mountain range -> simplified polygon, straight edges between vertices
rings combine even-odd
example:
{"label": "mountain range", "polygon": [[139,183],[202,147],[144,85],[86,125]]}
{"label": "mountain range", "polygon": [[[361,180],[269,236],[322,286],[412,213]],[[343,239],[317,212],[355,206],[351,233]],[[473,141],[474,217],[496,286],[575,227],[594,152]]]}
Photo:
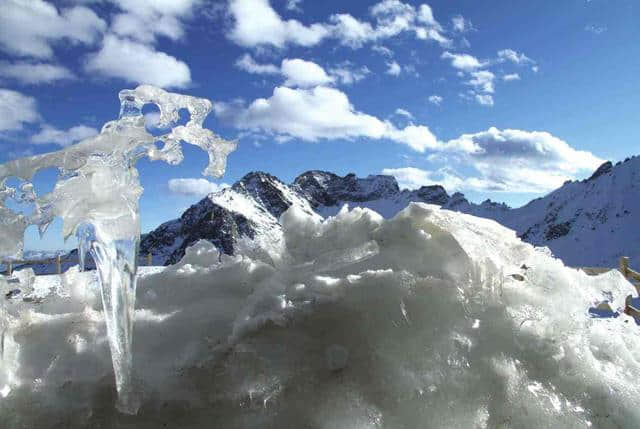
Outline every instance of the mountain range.
{"label": "mountain range", "polygon": [[256,249],[276,245],[283,239],[279,218],[289,207],[294,206],[314,216],[326,217],[336,214],[345,204],[373,209],[385,217],[392,217],[411,202],[435,204],[447,209],[492,219],[512,229],[525,241],[537,246],[546,246],[568,266],[604,266],[615,267],[620,256],[629,256],[633,267],[640,265],[640,157],[635,156],[614,165],[610,162],[603,163],[587,180],[567,181],[559,188],[518,208],[511,208],[504,204],[487,200],[479,204],[469,202],[461,192],[450,194],[440,185],[424,186],[415,190],[401,189],[393,176],[373,175],[361,179],[352,174],[341,176],[325,171],[306,171],[289,185],[266,172],[251,172],[230,187],[209,195],[185,211],[179,218],[167,222],[141,237],[141,253],[153,253],[154,264],[167,265],[179,261],[189,246],[202,238],[212,242],[222,253],[231,254],[246,246]]}

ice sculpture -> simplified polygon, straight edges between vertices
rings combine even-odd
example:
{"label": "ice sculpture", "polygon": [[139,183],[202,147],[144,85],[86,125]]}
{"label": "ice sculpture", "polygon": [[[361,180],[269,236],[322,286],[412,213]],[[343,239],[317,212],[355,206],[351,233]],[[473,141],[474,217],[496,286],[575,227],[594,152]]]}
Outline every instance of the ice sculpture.
{"label": "ice sculpture", "polygon": [[[124,413],[136,414],[140,399],[135,391],[132,374],[132,328],[136,286],[137,256],[140,236],[139,201],[142,191],[135,165],[138,160],[145,156],[152,160],[162,160],[170,164],[179,164],[183,159],[181,141],[198,146],[209,153],[209,163],[203,174],[218,178],[225,172],[227,155],[234,150],[236,145],[217,136],[201,125],[213,106],[209,100],[167,92],[154,86],[142,85],[133,90],[120,91],[121,108],[119,119],[105,124],[99,135],[59,151],[16,160],[0,165],[0,258],[22,257],[24,232],[29,225],[36,225],[42,235],[55,217],[62,217],[64,239],[75,233],[78,239],[82,267],[87,249],[92,254],[98,268],[105,317],[118,395],[117,408]],[[60,172],[55,188],[46,195],[38,196],[31,181],[36,171],[55,166]],[[167,132],[154,137],[146,128],[142,107],[148,104],[156,104],[160,111],[160,118],[156,128]],[[10,197],[17,201],[33,203],[34,209],[32,214],[17,213],[5,205]],[[185,125],[178,125],[181,109],[187,109],[191,117]],[[18,188],[7,186],[7,179],[16,177],[22,182]]]}

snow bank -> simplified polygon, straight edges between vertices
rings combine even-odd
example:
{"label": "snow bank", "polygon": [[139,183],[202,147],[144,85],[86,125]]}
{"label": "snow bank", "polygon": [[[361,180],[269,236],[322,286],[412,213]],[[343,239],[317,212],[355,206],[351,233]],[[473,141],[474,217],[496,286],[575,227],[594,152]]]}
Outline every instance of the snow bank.
{"label": "snow bank", "polygon": [[617,309],[634,289],[616,272],[590,278],[516,238],[514,233],[494,222],[421,204],[412,204],[389,221],[366,209],[345,210],[324,221],[292,208],[282,216],[284,240],[281,250],[234,257],[221,256],[207,241],[190,248],[181,263],[158,272],[144,273],[139,280],[134,330],[134,369],[144,397],[137,417],[121,415],[114,408],[113,376],[98,290],[79,287],[91,273],[70,272],[62,276],[58,289],[38,304],[14,298],[1,300],[2,358],[0,369],[0,427],[186,427],[440,428],[639,427],[640,414],[637,403],[640,341],[635,323],[623,314],[616,318],[591,318],[587,310],[606,299]]}

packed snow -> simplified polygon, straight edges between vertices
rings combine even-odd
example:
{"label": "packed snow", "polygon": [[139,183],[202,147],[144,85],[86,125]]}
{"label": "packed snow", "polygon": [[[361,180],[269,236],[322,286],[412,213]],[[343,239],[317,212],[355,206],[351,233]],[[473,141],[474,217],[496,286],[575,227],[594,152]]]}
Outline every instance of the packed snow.
{"label": "packed snow", "polygon": [[[634,320],[623,314],[615,318],[591,318],[588,310],[605,302],[618,311],[634,288],[616,271],[593,277],[565,266],[543,249],[524,243],[511,231],[493,221],[445,210],[433,205],[412,203],[389,220],[368,209],[343,210],[326,220],[293,206],[281,216],[283,239],[262,253],[223,255],[205,240],[189,248],[179,264],[139,274],[133,356],[138,385],[143,395],[137,416],[121,415],[114,408],[114,382],[97,284],[75,268],[61,276],[37,277],[52,283],[48,292],[38,284],[40,300],[23,300],[20,294],[2,301],[2,364],[0,368],[0,427],[166,427],[461,428],[490,427],[519,428],[561,427],[639,428],[640,339]],[[2,292],[16,285],[2,284]]]}

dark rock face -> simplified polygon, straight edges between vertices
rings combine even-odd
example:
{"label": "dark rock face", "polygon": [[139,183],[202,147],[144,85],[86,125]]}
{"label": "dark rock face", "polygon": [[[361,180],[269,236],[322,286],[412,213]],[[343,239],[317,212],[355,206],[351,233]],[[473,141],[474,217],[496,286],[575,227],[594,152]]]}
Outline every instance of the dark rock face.
{"label": "dark rock face", "polygon": [[400,191],[398,184],[394,177],[382,175],[371,175],[365,178],[357,178],[352,172],[343,177],[332,173],[320,171],[309,171],[297,177],[294,182],[293,188],[309,200],[312,207],[325,206],[332,206],[341,201],[364,202],[397,195]]}
{"label": "dark rock face", "polygon": [[591,181],[596,178],[604,174],[611,172],[613,166],[611,161],[606,161],[606,162],[599,166],[598,169],[585,181]]}
{"label": "dark rock face", "polygon": [[450,198],[446,191],[442,186],[438,185],[432,185],[430,186],[423,186],[416,191],[415,192],[416,196],[421,200],[427,203],[441,205],[441,206],[446,204],[449,202]]}
{"label": "dark rock face", "polygon": [[[219,250],[227,254],[233,254],[235,244],[238,238],[245,236],[254,238],[254,231],[252,223],[241,214],[229,211],[213,202],[207,197],[189,208],[179,219],[165,223],[150,233],[145,235],[140,244],[140,252],[144,254],[149,252],[154,253],[158,256],[167,258],[162,263],[169,265],[178,262],[184,255],[186,248],[194,244],[201,239],[206,239],[216,246]],[[158,249],[166,249],[166,254],[157,255]]]}
{"label": "dark rock face", "polygon": [[235,183],[231,188],[235,191],[249,196],[260,203],[271,214],[276,218],[279,218],[281,214],[285,212],[291,205],[277,185],[278,183],[282,187],[287,187],[278,178],[267,173],[261,172],[251,172],[246,175],[239,181]]}
{"label": "dark rock face", "polygon": [[570,232],[571,228],[570,222],[562,222],[564,223],[554,224],[550,225],[547,229],[545,235],[546,240],[550,241],[566,235]]}
{"label": "dark rock face", "polygon": [[[206,197],[191,207],[178,219],[167,222],[142,237],[139,251],[144,254],[151,252],[154,256],[154,261],[167,265],[177,263],[184,255],[187,248],[202,239],[208,240],[222,252],[230,255],[234,254],[237,240],[243,237],[253,239],[256,233],[256,229],[260,227],[247,218],[244,214],[230,210],[214,202],[211,197]],[[251,172],[233,185],[231,190],[258,202],[260,209],[269,213],[277,220],[292,204],[281,191],[287,186],[274,176],[261,172]]]}

